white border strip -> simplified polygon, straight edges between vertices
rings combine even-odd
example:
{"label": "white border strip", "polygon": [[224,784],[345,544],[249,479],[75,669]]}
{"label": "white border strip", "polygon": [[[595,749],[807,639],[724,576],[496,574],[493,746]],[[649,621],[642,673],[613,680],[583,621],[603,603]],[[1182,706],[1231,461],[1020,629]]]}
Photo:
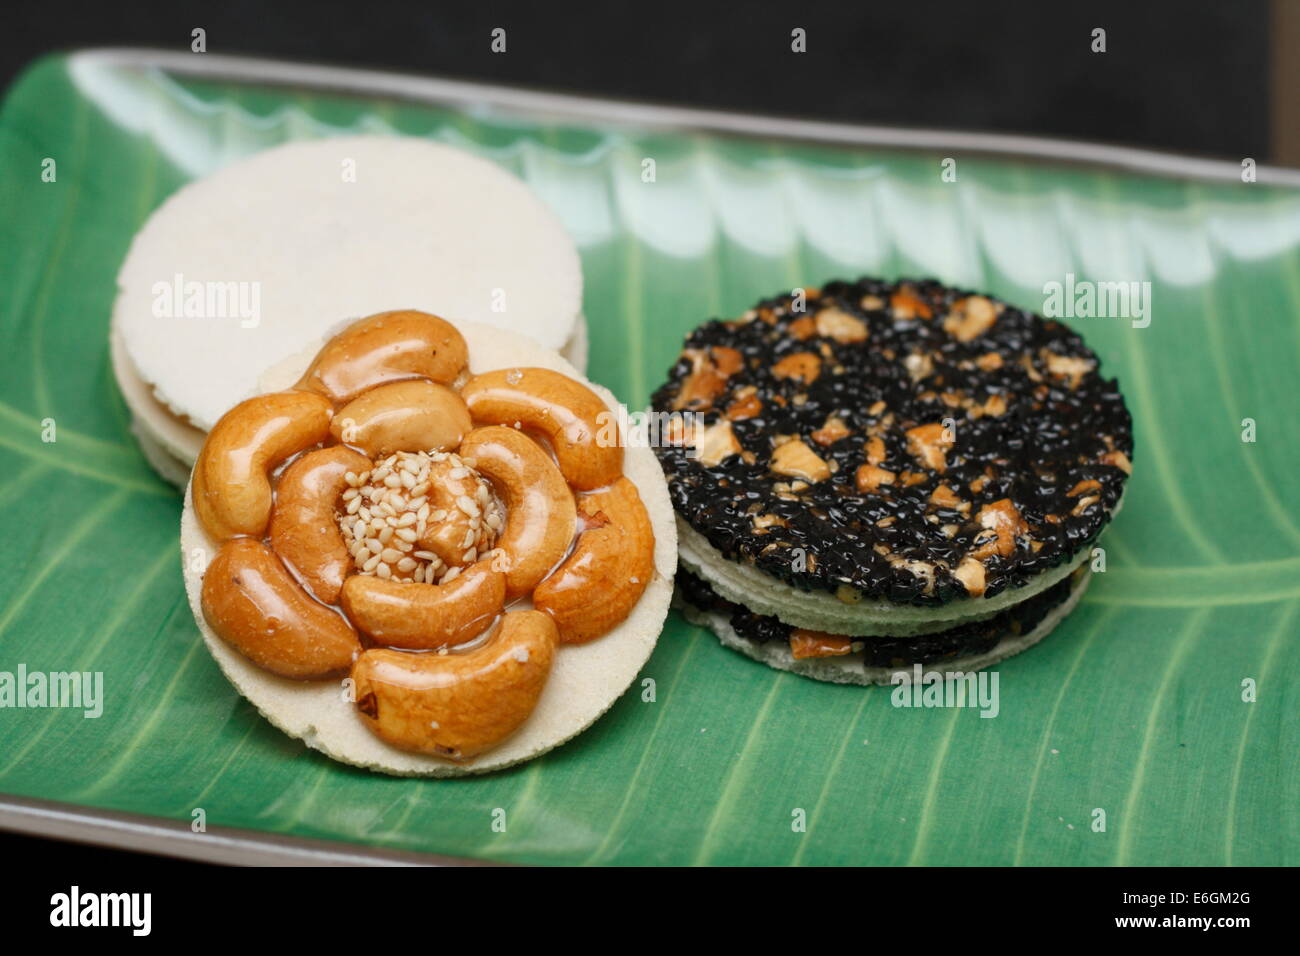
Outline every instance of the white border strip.
{"label": "white border strip", "polygon": [[[622,126],[700,130],[759,137],[849,145],[995,154],[1112,167],[1151,174],[1224,182],[1240,182],[1241,164],[1137,148],[1021,135],[860,125],[641,103],[367,69],[340,68],[246,57],[130,48],[107,48],[78,51],[71,58],[91,63],[157,69],[190,76],[391,96],[403,99],[467,107],[491,106],[514,112]],[[1258,184],[1300,187],[1300,170],[1261,165],[1256,170]]]}

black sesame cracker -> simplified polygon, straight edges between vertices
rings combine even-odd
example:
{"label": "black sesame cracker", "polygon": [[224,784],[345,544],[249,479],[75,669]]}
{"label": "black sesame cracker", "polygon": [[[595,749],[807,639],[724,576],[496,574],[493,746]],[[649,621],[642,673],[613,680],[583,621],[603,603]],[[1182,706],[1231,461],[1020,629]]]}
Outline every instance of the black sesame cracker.
{"label": "black sesame cracker", "polygon": [[[942,631],[906,637],[871,637],[850,639],[863,645],[862,662],[864,667],[909,667],[916,664],[928,665],[985,653],[993,649],[1003,638],[1031,633],[1049,613],[1069,599],[1076,577],[1071,575],[1046,590],[986,620],[961,624]],[[756,614],[721,597],[702,578],[680,567],[676,579],[678,593],[685,603],[696,609],[724,614],[737,637],[755,644],[764,644],[775,641],[788,644],[794,628],[775,617]]]}
{"label": "black sesame cracker", "polygon": [[[656,412],[696,411],[709,429],[711,455],[693,459],[684,447],[657,447],[678,513],[728,559],[744,561],[798,588],[926,606],[1019,586],[1070,558],[1100,534],[1123,492],[1132,453],[1132,421],[1115,381],[1100,377],[1098,358],[1071,328],[996,300],[926,280],[891,283],[866,278],[808,291],[802,312],[790,294],[762,302],[738,321],[710,320],[691,333],[665,384],[651,397]],[[775,473],[779,443],[799,442],[816,457],[814,480]],[[955,440],[927,462],[933,430],[908,445],[911,429],[937,429],[945,417],[955,422]],[[983,508],[1015,508],[1005,540],[980,521]],[[967,557],[978,558],[983,589],[953,574]],[[858,483],[864,465],[892,477],[871,490]],[[812,462],[793,444],[781,467]]]}

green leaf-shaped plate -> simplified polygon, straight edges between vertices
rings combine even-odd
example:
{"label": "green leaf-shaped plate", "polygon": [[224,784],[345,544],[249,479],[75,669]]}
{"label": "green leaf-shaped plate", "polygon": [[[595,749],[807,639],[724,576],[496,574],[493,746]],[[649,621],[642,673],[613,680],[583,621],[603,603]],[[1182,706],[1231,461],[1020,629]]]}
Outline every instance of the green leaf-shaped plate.
{"label": "green leaf-shaped plate", "polygon": [[[98,719],[71,709],[0,709],[0,823],[130,843],[147,831],[178,852],[215,855],[216,834],[241,831],[249,855],[262,839],[345,841],[345,852],[414,851],[498,862],[671,864],[1296,864],[1300,859],[1296,754],[1300,576],[1295,382],[1300,360],[1300,195],[1295,176],[1266,170],[1250,185],[1216,165],[1100,149],[748,121],[739,116],[697,116],[386,76],[192,57],[115,53],[44,59],[20,77],[0,111],[0,320],[5,352],[0,401],[0,671],[101,671],[106,699]],[[1147,329],[1118,318],[1075,321],[1123,387],[1136,421],[1136,466],[1124,512],[1102,538],[1108,561],[1078,609],[1045,644],[1000,666],[1001,711],[895,709],[889,688],[834,687],[771,670],[727,650],[673,613],[640,684],[591,730],[556,752],[513,771],[453,782],[392,779],[336,764],[277,732],[234,692],[202,646],[183,595],[177,545],[179,496],[152,474],[134,443],[108,366],[106,334],[117,269],[139,224],[176,187],[239,156],[286,140],[365,131],[399,132],[459,144],[523,176],[562,216],[583,252],[594,377],[639,408],[673,361],[685,332],[707,317],[735,315],[763,295],[844,275],[931,275],[1041,309],[1045,281],[1149,280],[1153,312]],[[943,158],[957,158],[957,182],[940,179]],[[200,808],[210,833],[194,838],[189,825]],[[643,181],[643,158],[655,159],[654,182]],[[1254,420],[1256,441],[1243,441],[1243,419]],[[112,811],[139,815],[131,832]]]}

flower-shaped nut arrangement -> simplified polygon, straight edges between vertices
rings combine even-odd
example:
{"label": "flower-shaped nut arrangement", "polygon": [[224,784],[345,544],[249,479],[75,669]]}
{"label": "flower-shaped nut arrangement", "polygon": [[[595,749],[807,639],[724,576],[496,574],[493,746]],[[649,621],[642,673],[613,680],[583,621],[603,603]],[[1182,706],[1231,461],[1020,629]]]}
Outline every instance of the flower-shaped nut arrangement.
{"label": "flower-shaped nut arrangement", "polygon": [[361,319],[327,342],[293,389],[257,396],[229,410],[210,431],[192,475],[191,496],[199,522],[219,547],[202,580],[201,613],[217,634],[257,666],[291,680],[322,681],[351,676],[356,711],[375,736],[400,749],[459,761],[485,753],[516,731],[534,710],[562,645],[593,641],[628,617],[654,573],[654,532],[635,485],[624,474],[621,440],[607,441],[605,402],[587,387],[555,370],[513,367],[470,376],[466,341],[452,325],[431,314],[399,310]]}

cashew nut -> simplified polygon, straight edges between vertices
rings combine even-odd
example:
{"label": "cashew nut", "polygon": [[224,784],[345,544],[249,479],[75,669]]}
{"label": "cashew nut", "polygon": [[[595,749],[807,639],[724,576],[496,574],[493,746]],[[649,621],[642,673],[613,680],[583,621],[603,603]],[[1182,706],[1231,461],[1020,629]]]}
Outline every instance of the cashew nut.
{"label": "cashew nut", "polygon": [[357,574],[348,577],[342,589],[341,605],[350,620],[371,640],[384,646],[420,650],[433,649],[465,642],[484,631],[504,606],[505,575],[491,568],[487,560],[477,563],[446,584],[437,585],[387,580],[371,575]]}
{"label": "cashew nut", "polygon": [[462,442],[459,455],[475,460],[478,471],[492,482],[505,502],[507,511],[506,525],[496,545],[506,555],[500,568],[506,572],[506,596],[511,599],[529,593],[567,553],[575,531],[576,509],[573,496],[559,470],[546,452],[533,441],[515,429],[499,426],[488,426],[471,431]]}
{"label": "cashew nut", "polygon": [[205,572],[201,592],[202,613],[214,631],[241,653],[266,670],[294,680],[316,680],[345,674],[362,648],[356,632],[343,617],[313,600],[297,583],[280,559],[264,544],[252,538],[235,538],[224,544]]}
{"label": "cashew nut", "polygon": [[550,614],[556,621],[563,643],[582,643],[603,635],[623,621],[633,609],[654,573],[654,531],[635,485],[625,476],[606,489],[579,496],[578,511],[587,528],[580,533],[572,555],[534,591],[533,606]]}
{"label": "cashew nut", "polygon": [[471,426],[470,416],[464,402],[449,388],[423,380],[410,380],[379,386],[364,393],[346,405],[335,415],[329,431],[338,440],[361,449],[372,457],[381,457],[397,451],[434,451],[454,448]]}
{"label": "cashew nut", "polygon": [[346,484],[345,477],[348,472],[361,473],[370,468],[370,459],[344,446],[333,446],[312,451],[296,460],[282,473],[276,486],[270,528],[271,544],[276,553],[292,567],[317,599],[328,604],[335,604],[352,563],[335,518],[336,503]]}
{"label": "cashew nut", "polygon": [[323,394],[337,404],[344,404],[374,386],[398,380],[420,377],[444,384],[453,383],[467,365],[467,346],[459,331],[440,317],[413,310],[404,310],[376,314],[353,324],[330,340],[322,349],[297,386]]}
{"label": "cashew nut", "polygon": [[[471,379],[460,392],[476,423],[487,425],[518,425],[541,433],[551,444],[561,472],[570,485],[579,490],[590,490],[608,485],[620,476],[622,468],[621,439],[606,404],[591,390],[561,373],[541,368],[521,368],[488,372]],[[602,433],[613,423],[613,435]]]}
{"label": "cashew nut", "polygon": [[383,649],[369,649],[358,659],[352,671],[358,711],[375,734],[395,747],[453,759],[469,759],[499,744],[517,730],[533,712],[550,671],[557,640],[555,625],[549,617],[537,611],[517,611],[504,615],[495,633],[482,645],[464,653],[413,654]]}
{"label": "cashew nut", "polygon": [[[485,551],[490,537],[484,539],[480,516],[485,503],[478,499],[479,482],[476,477],[468,474],[460,455],[446,460],[433,462],[429,466],[430,491],[429,498],[435,513],[446,512],[440,521],[431,521],[416,543],[420,548],[436,555],[447,567],[466,566],[477,560],[480,543]],[[466,559],[466,547],[474,549],[473,557]]]}
{"label": "cashew nut", "polygon": [[261,536],[266,530],[272,507],[272,489],[266,472],[291,456],[324,441],[328,436],[332,408],[327,398],[305,391],[288,391],[259,396],[241,403],[225,414],[211,430],[197,459],[192,480],[193,505],[200,521],[209,534],[220,542],[237,535]]}

